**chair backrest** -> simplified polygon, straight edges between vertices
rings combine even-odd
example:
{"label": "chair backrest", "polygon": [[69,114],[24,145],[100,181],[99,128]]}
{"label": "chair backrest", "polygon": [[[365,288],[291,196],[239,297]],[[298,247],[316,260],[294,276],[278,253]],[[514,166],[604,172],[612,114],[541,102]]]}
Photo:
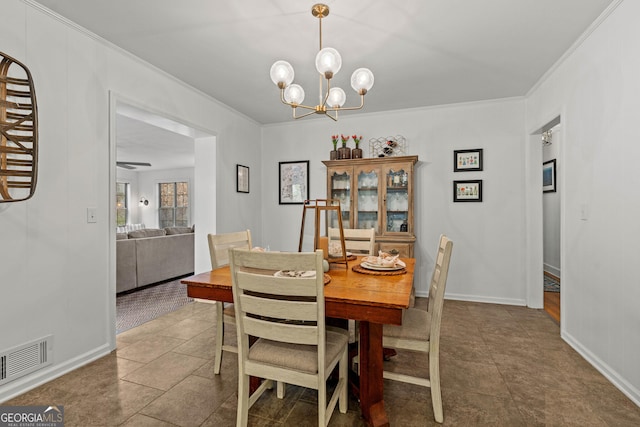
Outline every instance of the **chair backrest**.
{"label": "chair backrest", "polygon": [[[325,325],[323,261],[323,253],[320,249],[313,253],[258,252],[236,249],[231,249],[230,254],[230,263],[234,304],[236,308],[236,322],[238,334],[238,356],[243,366],[247,362],[249,346],[249,336],[281,342],[317,346],[319,360],[325,360]],[[291,277],[277,272],[313,272],[312,277],[303,276]],[[324,362],[318,365],[318,373],[324,375]]]}
{"label": "chair backrest", "polygon": [[[375,255],[375,228],[370,228],[368,229],[343,229],[343,233],[345,241],[345,249],[348,251],[358,255]],[[340,237],[339,228],[329,228],[328,231],[329,242],[337,240],[339,241]]]}
{"label": "chair backrest", "polygon": [[440,237],[436,259],[429,289],[428,308],[428,312],[431,318],[430,342],[439,340],[439,334],[444,297],[447,279],[453,244],[454,243],[443,234]]}
{"label": "chair backrest", "polygon": [[208,234],[208,241],[210,253],[212,269],[214,269],[229,264],[229,249],[236,248],[251,249],[252,247],[251,234],[249,229],[243,231],[220,234]]}

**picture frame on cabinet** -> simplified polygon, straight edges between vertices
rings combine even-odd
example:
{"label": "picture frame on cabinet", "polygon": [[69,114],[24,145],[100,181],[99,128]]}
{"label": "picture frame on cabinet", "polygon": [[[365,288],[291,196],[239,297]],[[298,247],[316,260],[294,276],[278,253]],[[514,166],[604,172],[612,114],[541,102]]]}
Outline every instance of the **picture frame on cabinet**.
{"label": "picture frame on cabinet", "polygon": [[303,204],[309,198],[309,160],[304,161],[295,161],[279,162],[279,204]]}
{"label": "picture frame on cabinet", "polygon": [[458,180],[453,182],[453,202],[482,202],[482,180]]}
{"label": "picture frame on cabinet", "polygon": [[543,193],[552,192],[556,192],[556,159],[552,159],[543,163],[543,169],[542,173],[543,177]]}
{"label": "picture frame on cabinet", "polygon": [[483,171],[483,149],[467,149],[463,150],[454,150],[454,172],[479,171]]}
{"label": "picture frame on cabinet", "polygon": [[250,168],[247,166],[237,164],[237,183],[236,187],[237,187],[236,191],[242,193],[250,193],[250,182],[249,178]]}

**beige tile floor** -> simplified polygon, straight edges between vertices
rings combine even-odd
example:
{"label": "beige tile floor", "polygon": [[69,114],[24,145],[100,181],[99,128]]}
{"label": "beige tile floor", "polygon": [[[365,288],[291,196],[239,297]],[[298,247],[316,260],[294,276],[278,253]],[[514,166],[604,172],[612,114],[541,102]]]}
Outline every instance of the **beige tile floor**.
{"label": "beige tile floor", "polygon": [[[559,327],[544,311],[510,306],[450,301],[445,301],[441,339],[441,369],[445,426],[640,426],[640,409],[559,338]],[[221,375],[213,376],[214,304],[194,303],[117,336],[118,351],[14,399],[3,405],[38,405],[59,404],[65,407],[65,426],[235,426],[237,358],[234,354],[225,353]],[[276,399],[275,393],[267,392],[250,411],[250,426],[317,426],[316,392],[288,385],[285,400]],[[428,389],[385,380],[385,404],[392,426],[435,426]],[[407,351],[384,363],[386,369],[409,370],[427,375],[427,361]],[[355,400],[351,399],[348,414],[334,413],[330,426],[363,426]]]}

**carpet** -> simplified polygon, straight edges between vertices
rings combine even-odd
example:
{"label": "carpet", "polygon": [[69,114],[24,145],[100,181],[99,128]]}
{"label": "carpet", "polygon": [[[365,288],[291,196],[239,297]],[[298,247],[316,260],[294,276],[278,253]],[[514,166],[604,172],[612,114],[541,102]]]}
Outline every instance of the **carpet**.
{"label": "carpet", "polygon": [[560,291],[560,282],[557,280],[553,278],[546,275],[544,275],[544,291],[547,292],[554,292],[559,293]]}
{"label": "carpet", "polygon": [[187,292],[186,285],[180,283],[181,279],[177,279],[118,296],[116,298],[116,334],[123,332],[168,313],[176,310],[194,301],[187,296]]}

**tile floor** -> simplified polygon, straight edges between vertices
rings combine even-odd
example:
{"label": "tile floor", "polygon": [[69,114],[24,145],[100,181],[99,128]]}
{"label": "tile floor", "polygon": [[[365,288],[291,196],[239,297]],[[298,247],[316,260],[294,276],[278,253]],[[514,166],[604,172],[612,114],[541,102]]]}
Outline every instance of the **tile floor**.
{"label": "tile floor", "polygon": [[[558,325],[543,311],[520,307],[452,301],[445,301],[441,339],[441,369],[445,426],[640,426],[640,409],[560,339]],[[196,302],[117,336],[118,351],[14,399],[3,405],[58,404],[65,406],[65,426],[234,426],[236,410],[236,355],[225,353],[221,375],[213,376],[214,305]],[[250,426],[316,426],[315,392],[288,385],[285,400],[278,400],[273,392],[267,392],[250,411]],[[391,426],[433,426],[434,422],[428,389],[385,380],[385,402]],[[389,362],[385,362],[386,369],[409,370],[427,375],[427,362],[411,353],[401,353]],[[351,399],[348,414],[334,413],[330,426],[364,426],[359,414],[356,401]]]}

